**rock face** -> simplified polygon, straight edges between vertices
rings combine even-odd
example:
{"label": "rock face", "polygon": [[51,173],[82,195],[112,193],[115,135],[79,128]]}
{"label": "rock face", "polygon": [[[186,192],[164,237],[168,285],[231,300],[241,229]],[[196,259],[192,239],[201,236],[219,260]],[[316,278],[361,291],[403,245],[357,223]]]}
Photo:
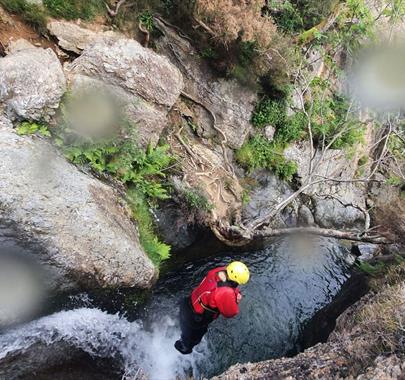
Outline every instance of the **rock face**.
{"label": "rock face", "polygon": [[155,23],[164,36],[157,41],[158,51],[169,57],[173,63],[179,68],[183,75],[185,83],[185,92],[194,99],[195,112],[198,117],[198,124],[203,128],[202,137],[207,138],[217,136],[218,132],[213,127],[213,115],[215,115],[217,127],[221,128],[226,138],[226,144],[231,148],[239,148],[251,130],[250,117],[258,97],[255,92],[244,87],[234,80],[218,80],[213,74],[207,65],[199,56],[198,52],[190,45],[189,41],[179,36],[177,32],[163,23],[159,19],[155,19]]}
{"label": "rock face", "polygon": [[[259,171],[252,175],[252,179],[257,181],[257,185],[253,191],[249,194],[250,201],[244,208],[242,216],[244,224],[254,223],[255,219],[259,219],[265,215],[271,209],[287,197],[291,195],[293,191],[287,184],[274,175],[264,170],[263,171]],[[285,210],[272,221],[272,226],[275,228],[281,228],[291,226],[295,226],[297,223],[299,203],[298,201],[293,201]]]}
{"label": "rock face", "polygon": [[37,48],[26,44],[20,44],[20,48],[14,49],[10,54],[3,58],[0,58],[0,110],[2,107],[4,111],[11,119],[49,120],[50,116],[54,114],[59,105],[60,100],[66,90],[66,82],[60,62],[54,52],[50,49]]}
{"label": "rock face", "polygon": [[129,100],[126,105],[126,114],[130,121],[136,123],[140,141],[144,145],[150,142],[155,145],[163,129],[167,125],[166,115],[178,98],[183,87],[182,75],[175,66],[170,63],[168,59],[157,54],[149,49],[145,49],[137,41],[114,35],[103,35],[85,48],[81,56],[66,67],[72,83],[77,83],[77,76],[85,77],[102,82],[104,86],[109,86],[112,92],[125,92]]}
{"label": "rock face", "polygon": [[[343,182],[323,182],[312,186],[306,189],[303,194],[311,198],[311,207],[315,221],[320,227],[329,228],[358,228],[363,229],[365,222],[365,198],[366,190],[364,184],[355,184],[343,181],[354,179],[357,166],[354,160],[347,159],[343,151],[330,149],[323,155],[319,150],[315,153],[312,166],[313,172],[313,180],[322,177],[333,178]],[[297,164],[298,168],[297,174],[301,182],[305,184],[308,179],[310,168],[310,161],[311,153],[309,143],[300,143],[291,146],[286,149],[285,154],[286,158],[294,160]],[[322,164],[316,164],[322,159]]]}
{"label": "rock face", "polygon": [[18,231],[20,239],[34,243],[41,248],[38,260],[50,265],[58,271],[60,287],[80,284],[92,287],[112,287],[116,286],[148,288],[152,285],[157,275],[155,268],[140,246],[136,230],[132,223],[126,207],[118,201],[119,197],[113,189],[97,180],[85,175],[59,155],[49,143],[34,137],[20,137],[6,126],[0,126],[0,154],[2,158],[0,164],[0,224],[11,226]]}
{"label": "rock face", "polygon": [[320,379],[399,380],[405,376],[404,335],[401,329],[404,320],[405,306],[405,284],[402,280],[398,285],[385,288],[382,292],[375,295],[367,295],[348,309],[337,319],[337,327],[330,337],[327,343],[318,344],[292,358],[283,358],[256,363],[238,364],[232,367],[228,371],[213,379],[218,380],[291,379],[302,380]]}
{"label": "rock face", "polygon": [[59,46],[63,49],[69,51],[79,54],[88,44],[96,39],[98,35],[97,33],[88,29],[79,27],[79,26],[73,23],[65,21],[53,20],[46,25],[50,33],[57,38]]}

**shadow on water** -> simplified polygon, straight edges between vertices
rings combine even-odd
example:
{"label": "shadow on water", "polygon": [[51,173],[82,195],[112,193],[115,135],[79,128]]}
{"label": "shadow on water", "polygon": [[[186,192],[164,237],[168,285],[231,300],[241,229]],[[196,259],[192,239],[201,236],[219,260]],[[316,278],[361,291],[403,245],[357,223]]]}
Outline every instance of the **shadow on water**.
{"label": "shadow on water", "polygon": [[[68,297],[54,308],[61,310],[78,309],[56,314],[17,328],[0,337],[0,376],[2,360],[11,353],[17,353],[28,345],[41,344],[52,345],[62,342],[89,354],[93,357],[106,358],[114,361],[130,378],[147,373],[151,379],[163,380],[192,375],[196,378],[209,377],[222,372],[231,365],[238,362],[259,361],[293,353],[306,343],[302,341],[304,326],[310,326],[309,320],[334,299],[351,275],[352,258],[348,250],[333,239],[318,238],[314,239],[291,238],[277,240],[261,250],[250,252],[226,252],[197,260],[172,263],[151,294],[146,294],[140,303],[139,294],[129,289],[100,294],[83,293]],[[179,335],[177,316],[179,299],[190,294],[191,289],[199,283],[209,269],[233,260],[243,260],[251,269],[251,281],[241,289],[244,297],[240,307],[240,314],[234,319],[219,318],[210,327],[208,334],[192,355],[182,356],[175,351],[173,344]],[[123,377],[111,374],[111,379]],[[77,364],[83,366],[83,357]]]}

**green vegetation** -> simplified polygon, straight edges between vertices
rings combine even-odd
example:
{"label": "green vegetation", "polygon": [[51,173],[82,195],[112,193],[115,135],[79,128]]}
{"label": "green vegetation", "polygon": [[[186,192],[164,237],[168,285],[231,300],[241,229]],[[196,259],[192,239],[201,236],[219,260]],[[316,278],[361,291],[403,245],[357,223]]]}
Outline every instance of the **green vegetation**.
{"label": "green vegetation", "polygon": [[385,270],[385,264],[382,262],[377,262],[377,263],[373,265],[367,262],[361,262],[356,264],[359,270],[365,273],[370,276],[380,276]]}
{"label": "green vegetation", "polygon": [[277,24],[278,28],[288,33],[292,33],[300,31],[304,29],[304,21],[302,15],[297,6],[288,0],[282,2],[271,0],[268,7],[268,12],[275,22]]}
{"label": "green vegetation", "polygon": [[212,204],[209,202],[205,195],[202,194],[201,190],[197,189],[193,189],[185,188],[183,192],[185,200],[189,208],[194,209],[201,211],[208,212],[213,208]]}
{"label": "green vegetation", "polygon": [[40,135],[46,137],[51,137],[51,134],[49,130],[46,125],[36,123],[32,122],[23,122],[17,126],[16,130],[19,135],[30,135],[38,133]]}
{"label": "green vegetation", "polygon": [[256,127],[260,128],[269,125],[276,127],[280,125],[284,124],[287,117],[286,112],[286,104],[284,100],[275,100],[265,97],[257,104],[253,113],[252,118],[252,124]]}
{"label": "green vegetation", "polygon": [[297,170],[297,166],[295,162],[286,159],[283,154],[285,145],[280,143],[276,140],[270,142],[263,135],[256,135],[243,145],[240,149],[236,151],[236,160],[250,171],[261,168],[268,169],[274,171],[276,175],[285,180],[290,181]]}
{"label": "green vegetation", "polygon": [[312,84],[312,89],[314,94],[314,98],[312,102],[311,117],[311,124],[313,137],[315,144],[332,144],[331,147],[335,149],[344,149],[354,146],[359,143],[363,142],[365,129],[361,122],[350,114],[350,106],[345,98],[330,93],[330,85],[325,80],[315,79]]}
{"label": "green vegetation", "polygon": [[[153,220],[150,210],[157,200],[163,200],[168,198],[168,187],[164,182],[166,177],[165,170],[174,162],[174,157],[168,153],[168,146],[147,147],[146,151],[138,146],[133,132],[134,126],[126,125],[120,135],[126,135],[125,139],[118,136],[95,143],[78,140],[77,135],[64,125],[58,128],[49,130],[46,125],[29,122],[23,122],[17,128],[17,133],[21,135],[38,134],[47,137],[51,137],[62,150],[70,161],[78,165],[86,165],[96,172],[110,175],[126,185],[128,189],[127,196],[134,218],[138,224],[141,244],[153,262],[157,265],[169,257],[170,246],[160,242],[154,230]],[[202,207],[203,203],[196,198],[195,202],[199,201],[195,207]]]}
{"label": "green vegetation", "polygon": [[135,188],[137,187],[130,187],[127,192],[127,201],[131,208],[134,218],[137,222],[140,239],[141,244],[154,264],[158,267],[162,260],[167,260],[170,256],[170,246],[159,241],[155,231],[153,219],[150,211],[150,207],[144,195]]}
{"label": "green vegetation", "polygon": [[19,15],[23,21],[35,28],[38,32],[42,33],[46,33],[47,16],[43,9],[38,5],[29,3],[25,0],[0,0],[0,4],[9,12]]}
{"label": "green vegetation", "polygon": [[147,31],[152,32],[154,28],[154,24],[153,17],[152,13],[148,10],[145,11],[139,15],[139,20],[142,25]]}
{"label": "green vegetation", "polygon": [[95,0],[44,0],[44,5],[49,12],[50,16],[64,18],[68,20],[79,19],[89,20],[93,18],[97,15],[105,12],[105,5],[103,1]]}
{"label": "green vegetation", "polygon": [[70,160],[76,164],[83,165],[88,165],[96,172],[110,174],[128,186],[128,200],[132,210],[134,218],[138,223],[141,244],[153,262],[157,265],[169,257],[170,246],[160,242],[154,230],[153,221],[150,210],[156,200],[168,199],[168,188],[162,181],[166,176],[165,171],[175,159],[168,152],[168,146],[147,147],[146,151],[138,147],[135,140],[131,138],[124,139],[114,138],[113,140],[95,144],[83,144],[67,146],[63,143],[65,153]]}

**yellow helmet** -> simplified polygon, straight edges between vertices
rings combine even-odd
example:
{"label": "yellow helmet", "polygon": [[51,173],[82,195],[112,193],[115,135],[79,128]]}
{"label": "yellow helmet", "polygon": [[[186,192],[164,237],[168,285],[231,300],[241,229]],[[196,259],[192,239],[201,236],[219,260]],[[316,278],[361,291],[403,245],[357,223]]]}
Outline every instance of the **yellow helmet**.
{"label": "yellow helmet", "polygon": [[250,275],[249,270],[245,264],[241,262],[238,261],[234,261],[227,266],[227,274],[229,279],[236,282],[240,285],[246,284],[249,280]]}

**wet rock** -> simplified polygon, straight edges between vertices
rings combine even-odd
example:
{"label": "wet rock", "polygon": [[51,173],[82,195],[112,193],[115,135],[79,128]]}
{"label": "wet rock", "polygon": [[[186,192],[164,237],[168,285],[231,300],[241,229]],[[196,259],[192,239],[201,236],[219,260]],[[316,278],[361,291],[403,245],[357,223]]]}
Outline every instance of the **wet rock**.
{"label": "wet rock", "polygon": [[137,129],[141,143],[145,146],[150,142],[156,144],[163,129],[167,124],[166,114],[178,98],[183,87],[183,80],[180,72],[168,59],[159,55],[148,49],[144,48],[136,41],[115,35],[107,35],[89,44],[83,51],[82,55],[71,64],[66,67],[71,83],[75,83],[79,80],[76,76],[80,75],[82,84],[84,76],[98,81],[118,91],[124,91],[132,106],[128,109],[127,116],[130,121],[136,124]]}
{"label": "wet rock", "polygon": [[[248,203],[244,208],[242,214],[243,222],[246,224],[252,223],[270,212],[272,208],[292,194],[293,190],[289,187],[287,183],[281,180],[273,174],[270,173],[264,170],[256,171],[252,176],[252,179],[257,183],[254,190],[249,195],[250,199]],[[272,227],[279,228],[291,226],[295,226],[297,222],[299,204],[299,200],[294,200],[282,213],[274,218],[271,222]]]}
{"label": "wet rock", "polygon": [[251,130],[250,117],[258,97],[255,92],[241,85],[236,80],[225,80],[216,78],[210,69],[187,39],[180,37],[177,31],[164,24],[159,19],[155,19],[155,24],[163,35],[157,42],[158,51],[169,57],[173,64],[177,66],[183,75],[185,84],[184,91],[198,102],[186,97],[193,105],[196,116],[196,123],[204,129],[204,138],[217,136],[218,132],[212,127],[214,114],[217,126],[221,128],[226,137],[228,146],[234,149],[241,146]]}
{"label": "wet rock", "polygon": [[58,286],[62,288],[79,284],[91,287],[111,287],[115,286],[149,288],[156,279],[156,269],[142,249],[135,229],[126,206],[112,188],[84,174],[58,154],[50,144],[36,137],[22,137],[5,127],[0,127],[0,134],[0,207],[1,211],[0,224],[11,225],[18,231],[20,240],[34,243],[41,248],[37,259],[55,268],[59,276]]}
{"label": "wet rock", "polygon": [[66,89],[66,82],[60,62],[54,52],[50,49],[46,49],[38,48],[24,44],[25,46],[20,42],[18,48],[14,48],[9,55],[0,59],[0,110],[3,109],[7,116],[13,119],[48,120],[55,112]]}
{"label": "wet rock", "polygon": [[173,253],[174,252],[182,250],[192,245],[196,240],[201,232],[197,225],[191,221],[188,220],[186,216],[177,203],[170,202],[160,207],[155,211],[159,233],[164,242],[171,245]]}
{"label": "wet rock", "polygon": [[306,205],[302,204],[299,209],[298,219],[298,223],[302,226],[313,226],[315,223],[314,217],[311,211]]}
{"label": "wet rock", "polygon": [[49,30],[50,34],[56,37],[58,41],[58,44],[62,49],[73,52],[79,55],[82,51],[88,44],[96,39],[98,35],[98,33],[85,28],[80,27],[74,23],[65,21],[53,20],[47,24],[47,29]]}
{"label": "wet rock", "polygon": [[375,244],[367,243],[362,243],[360,244],[353,244],[351,250],[352,253],[357,256],[359,260],[363,261],[367,261],[378,255],[381,249],[379,245]]}

